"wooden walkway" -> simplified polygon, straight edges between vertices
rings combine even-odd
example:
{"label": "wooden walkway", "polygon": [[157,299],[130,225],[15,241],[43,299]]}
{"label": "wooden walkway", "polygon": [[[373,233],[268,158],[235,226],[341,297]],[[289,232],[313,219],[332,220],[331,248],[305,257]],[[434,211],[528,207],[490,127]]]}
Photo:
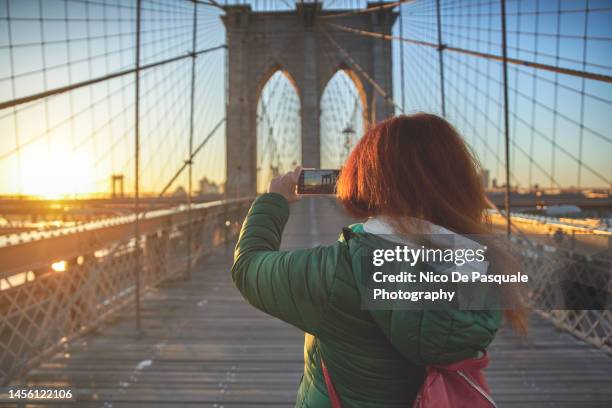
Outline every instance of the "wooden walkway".
{"label": "wooden walkway", "polygon": [[[137,337],[134,331],[134,313],[128,310],[96,332],[68,345],[65,350],[28,374],[27,384],[72,386],[79,402],[65,406],[94,407],[178,407],[182,406],[215,407],[293,407],[302,369],[303,333],[251,308],[234,288],[229,273],[231,258],[222,248],[202,263],[194,273],[192,280],[168,283],[149,293],[143,303],[143,336]],[[502,330],[490,350],[492,362],[488,372],[488,378],[500,407],[612,407],[612,358],[564,333],[559,333],[543,320],[534,317],[529,337],[521,341],[507,330]],[[334,242],[342,226],[349,222],[329,199],[306,199],[293,206],[291,219],[283,238],[287,249]]]}

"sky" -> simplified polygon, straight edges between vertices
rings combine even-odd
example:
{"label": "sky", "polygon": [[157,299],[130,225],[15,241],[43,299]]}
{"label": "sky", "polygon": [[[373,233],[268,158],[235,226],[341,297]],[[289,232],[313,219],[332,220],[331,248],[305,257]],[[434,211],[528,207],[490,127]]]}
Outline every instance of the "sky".
{"label": "sky", "polygon": [[[131,74],[0,111],[0,194],[29,194],[52,197],[109,193],[111,174],[123,174],[127,192],[134,186],[134,127],[135,75]],[[612,84],[510,64],[508,70],[512,184],[524,187],[536,184],[545,187],[610,187],[612,180],[612,118]],[[3,102],[135,67],[135,2],[116,0],[0,0],[0,98]],[[140,189],[151,194],[160,192],[188,157],[191,136],[193,149],[205,143],[194,160],[194,177],[223,182],[225,170],[225,49],[201,53],[195,61],[194,124],[190,133],[192,57],[185,58],[140,72]],[[508,57],[612,76],[612,0],[548,1],[507,0]],[[446,118],[458,128],[484,168],[503,184],[503,143],[504,139],[502,69],[501,63],[448,50],[443,51]],[[299,160],[299,98],[281,73],[273,76],[264,89],[258,112],[264,100],[271,107],[258,126],[258,178],[264,185],[276,166],[282,172]],[[394,99],[405,113],[422,110],[441,114],[440,63],[437,49],[393,41]],[[190,53],[192,46],[193,3],[180,0],[142,0],[141,66]],[[452,47],[498,55],[502,52],[499,2],[479,0],[441,0],[442,42]],[[322,98],[322,161],[327,166],[339,166],[347,151],[347,133],[352,145],[364,131],[351,78],[340,72],[331,80]],[[438,43],[435,1],[416,1],[402,6],[402,28],[397,20],[393,34],[410,39]],[[219,9],[198,5],[196,50],[205,50],[225,43],[225,34]],[[286,1],[260,0],[252,3],[256,10],[288,9]],[[363,1],[332,0],[323,3],[326,8],[348,8],[365,5]],[[168,190],[186,185],[186,171]]]}
{"label": "sky", "polygon": [[[525,186],[537,184],[544,187],[597,186],[610,187],[612,167],[608,158],[612,156],[611,131],[612,84],[510,64],[508,71],[512,185]],[[507,31],[508,57],[611,76],[612,71],[612,1],[551,1],[507,1]],[[490,170],[493,177],[503,181],[503,136],[504,132],[503,111],[502,63],[449,51],[443,51],[447,117],[463,134],[484,167]],[[499,2],[458,1],[442,3],[442,42],[449,46],[501,56],[501,22]],[[414,85],[405,91],[406,111],[423,110],[441,113],[438,50],[406,43],[404,50],[404,69],[405,81]],[[403,7],[403,37],[437,43],[435,2],[416,2]],[[395,97],[401,96],[401,90],[396,88]],[[402,51],[396,43],[396,56]],[[396,63],[396,78],[401,76]]]}

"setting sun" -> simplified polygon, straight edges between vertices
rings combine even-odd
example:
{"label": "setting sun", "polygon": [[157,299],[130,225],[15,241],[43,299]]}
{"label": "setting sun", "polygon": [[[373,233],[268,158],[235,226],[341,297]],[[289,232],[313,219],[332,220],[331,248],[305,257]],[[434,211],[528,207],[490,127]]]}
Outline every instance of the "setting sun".
{"label": "setting sun", "polygon": [[40,143],[22,151],[21,180],[24,194],[33,195],[50,199],[92,192],[95,187],[92,165],[92,161],[86,151],[73,152],[71,148],[64,144],[54,144],[47,149],[46,143]]}

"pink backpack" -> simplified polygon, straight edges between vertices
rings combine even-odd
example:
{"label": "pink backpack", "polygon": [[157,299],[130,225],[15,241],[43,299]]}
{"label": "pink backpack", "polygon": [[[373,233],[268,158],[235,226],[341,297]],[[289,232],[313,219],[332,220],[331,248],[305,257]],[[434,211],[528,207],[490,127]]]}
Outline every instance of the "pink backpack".
{"label": "pink backpack", "polygon": [[[493,408],[497,407],[489,394],[490,392],[485,380],[483,370],[488,364],[489,358],[487,354],[480,358],[464,360],[456,363],[445,365],[430,365],[426,367],[426,375],[412,408]],[[333,408],[342,408],[342,403],[332,383],[331,378],[322,358],[321,360],[322,368],[330,401]]]}

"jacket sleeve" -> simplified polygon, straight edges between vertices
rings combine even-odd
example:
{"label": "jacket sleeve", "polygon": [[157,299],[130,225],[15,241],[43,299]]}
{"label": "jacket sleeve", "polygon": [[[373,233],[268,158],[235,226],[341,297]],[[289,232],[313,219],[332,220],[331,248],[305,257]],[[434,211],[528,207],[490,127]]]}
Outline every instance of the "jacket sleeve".
{"label": "jacket sleeve", "polygon": [[339,243],[326,247],[320,247],[290,251],[279,251],[283,230],[289,215],[289,206],[286,198],[274,193],[259,196],[252,205],[243,224],[235,250],[232,276],[235,284],[246,300],[258,309],[293,325],[306,332],[316,334],[324,309],[328,302],[340,249]]}

